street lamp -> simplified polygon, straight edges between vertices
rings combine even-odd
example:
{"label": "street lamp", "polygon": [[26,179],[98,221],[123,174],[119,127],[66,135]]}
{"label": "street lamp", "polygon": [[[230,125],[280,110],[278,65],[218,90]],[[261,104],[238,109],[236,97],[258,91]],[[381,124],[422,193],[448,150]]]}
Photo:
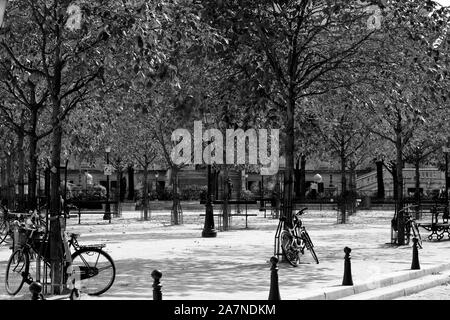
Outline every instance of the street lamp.
{"label": "street lamp", "polygon": [[215,237],[217,236],[217,232],[215,229],[214,222],[212,198],[211,177],[211,164],[207,164],[207,197],[205,207],[205,220],[204,227],[202,233],[202,237]]}
{"label": "street lamp", "polygon": [[111,218],[110,204],[109,201],[110,197],[110,193],[109,168],[109,155],[111,151],[111,147],[109,146],[105,147],[106,157],[107,170],[105,170],[107,174],[106,198],[105,213],[103,217],[103,220],[110,220]]}
{"label": "street lamp", "polygon": [[[212,167],[209,160],[207,167],[207,195],[205,207],[205,218],[204,227],[202,233],[202,237],[217,237],[217,232],[214,225],[214,214],[212,200],[211,171]],[[205,125],[211,118],[211,116],[204,114],[204,119]]]}

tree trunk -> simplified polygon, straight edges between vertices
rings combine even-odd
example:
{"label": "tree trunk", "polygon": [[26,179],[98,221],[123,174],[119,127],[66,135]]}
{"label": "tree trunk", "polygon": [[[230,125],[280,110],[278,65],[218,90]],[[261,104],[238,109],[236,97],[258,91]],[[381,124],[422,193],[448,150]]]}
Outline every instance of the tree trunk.
{"label": "tree trunk", "polygon": [[60,188],[60,168],[62,140],[63,129],[59,119],[62,113],[61,100],[59,99],[61,87],[62,70],[63,64],[61,60],[60,41],[60,30],[58,24],[55,28],[56,38],[55,40],[58,45],[55,47],[53,65],[53,76],[49,76],[47,80],[51,99],[52,111],[51,117],[53,132],[51,143],[52,143],[51,156],[51,179],[50,202],[50,255],[53,289],[53,294],[60,294],[62,288],[58,285],[62,284],[63,276],[62,264],[63,256],[63,244],[61,234],[61,227],[59,218],[61,213]]}
{"label": "tree trunk", "polygon": [[2,178],[1,177],[2,181],[1,187],[2,186],[1,200],[3,201],[3,200],[7,201],[8,197],[8,189],[7,170],[7,159],[5,159],[0,163],[2,163],[1,170],[2,170],[1,174]]}
{"label": "tree trunk", "polygon": [[280,178],[280,176],[277,172],[276,176],[275,189],[274,195],[275,195],[274,203],[275,201],[275,210],[274,208],[275,214],[275,218],[279,218],[280,216],[281,197]]}
{"label": "tree trunk", "polygon": [[229,187],[228,178],[229,180],[228,168],[225,164],[224,166],[223,177],[223,214],[222,212],[223,218],[223,228],[226,232],[229,228],[229,223],[228,225],[229,217],[229,207],[228,203],[229,199]]}
{"label": "tree trunk", "polygon": [[286,221],[289,227],[293,226],[292,225],[293,195],[294,191],[293,185],[294,179],[294,157],[295,153],[294,134],[295,136],[294,124],[295,106],[294,89],[292,86],[289,91],[289,97],[287,105],[286,120],[286,134],[285,151],[286,163],[284,175],[284,183],[283,216],[286,217]]}
{"label": "tree trunk", "polygon": [[25,134],[20,130],[18,130],[17,135],[18,136],[17,143],[18,168],[18,177],[17,181],[18,187],[18,211],[23,212],[25,209],[25,185],[24,187],[25,181],[24,177],[25,175],[25,161],[24,142]]}
{"label": "tree trunk", "polygon": [[[237,201],[240,201],[241,199],[243,185],[242,182],[242,170],[238,170],[239,173],[238,178],[239,178],[238,182],[238,186],[236,196]],[[240,210],[240,206],[238,202],[236,205],[236,211],[239,215],[241,213]]]}
{"label": "tree trunk", "polygon": [[30,103],[32,107],[30,110],[31,116],[30,120],[29,149],[29,162],[30,168],[28,178],[28,209],[35,209],[37,206],[36,196],[37,180],[37,169],[38,163],[37,151],[38,143],[37,128],[39,108],[40,106],[36,104],[36,88],[35,84],[30,81],[28,83],[30,87]]}
{"label": "tree trunk", "polygon": [[14,176],[13,155],[13,153],[11,153],[7,155],[6,166],[6,172],[7,188],[7,192],[8,208],[12,210],[15,209],[15,195]]}
{"label": "tree trunk", "polygon": [[115,193],[117,202],[120,202],[121,188],[121,175],[120,164],[117,168],[116,175],[116,179],[117,183],[116,184],[116,188]]}
{"label": "tree trunk", "polygon": [[301,176],[300,163],[301,162],[300,158],[298,158],[296,164],[294,176],[294,189],[295,199],[300,199],[300,193],[301,195],[300,189],[300,185],[301,181],[300,176]]}
{"label": "tree trunk", "polygon": [[346,187],[347,183],[346,174],[346,159],[345,155],[341,154],[341,214],[342,216],[341,223],[346,223],[346,208],[347,192]]}
{"label": "tree trunk", "polygon": [[398,226],[398,245],[405,245],[405,229],[404,216],[403,211],[400,210],[403,209],[403,155],[402,157],[403,149],[403,143],[400,130],[399,132],[398,130],[396,140],[396,145],[397,157],[396,161],[397,191],[397,204],[398,222],[397,220]]}
{"label": "tree trunk", "polygon": [[117,203],[115,204],[114,205],[114,214],[117,216],[119,214],[119,210],[120,204],[122,200],[122,172],[120,164],[119,164],[117,169],[116,176],[117,183],[116,186],[116,199]]}
{"label": "tree trunk", "polygon": [[397,195],[398,186],[398,182],[397,184],[398,179],[397,174],[397,165],[394,163],[391,164],[391,169],[393,180],[393,196],[394,200],[397,200],[398,194]]}
{"label": "tree trunk", "polygon": [[30,138],[30,145],[29,156],[30,168],[28,180],[28,190],[29,208],[32,209],[36,208],[37,204],[36,198],[37,180],[37,145],[38,141],[36,137],[32,136]]}
{"label": "tree trunk", "polygon": [[148,220],[149,216],[148,203],[148,163],[145,163],[144,167],[143,165],[143,206],[144,220]]}
{"label": "tree trunk", "polygon": [[377,162],[376,160],[377,180],[377,199],[384,199],[385,197],[385,193],[383,175],[383,160],[378,160]]}
{"label": "tree trunk", "polygon": [[350,181],[349,185],[351,201],[351,207],[350,214],[352,214],[356,212],[356,197],[357,193],[356,184],[356,165],[354,161],[351,161],[350,164]]}
{"label": "tree trunk", "polygon": [[219,170],[215,170],[214,179],[214,198],[215,200],[219,200],[219,182],[220,172]]}
{"label": "tree trunk", "polygon": [[135,197],[134,190],[134,170],[133,165],[129,165],[128,168],[128,195],[127,199],[133,201]]}
{"label": "tree trunk", "polygon": [[178,187],[178,170],[176,167],[172,167],[172,175],[171,175],[173,191],[173,197],[172,216],[172,220],[174,225],[178,225],[180,224],[179,217],[179,208]]}
{"label": "tree trunk", "polygon": [[0,161],[0,200],[2,200],[6,198],[4,193],[5,181],[5,173],[4,162],[1,158]]}
{"label": "tree trunk", "polygon": [[300,178],[299,185],[300,195],[299,199],[302,201],[306,200],[305,199],[306,191],[306,157],[303,153],[301,156],[300,163]]}
{"label": "tree trunk", "polygon": [[59,117],[61,113],[61,107],[60,102],[57,97],[53,96],[52,99],[53,108],[52,113],[52,124],[54,129],[52,139],[51,170],[50,212],[50,251],[52,278],[54,294],[61,294],[61,289],[59,286],[62,282],[63,277],[62,272],[62,262],[63,254],[62,250],[63,246],[61,234],[61,227],[59,219],[61,210],[60,193],[60,161],[62,137],[62,128],[59,122]]}
{"label": "tree trunk", "polygon": [[421,199],[420,198],[420,159],[418,156],[415,160],[415,194],[414,194],[417,207],[416,205],[415,209],[416,207],[415,214],[415,219],[420,219],[420,207],[419,209]]}

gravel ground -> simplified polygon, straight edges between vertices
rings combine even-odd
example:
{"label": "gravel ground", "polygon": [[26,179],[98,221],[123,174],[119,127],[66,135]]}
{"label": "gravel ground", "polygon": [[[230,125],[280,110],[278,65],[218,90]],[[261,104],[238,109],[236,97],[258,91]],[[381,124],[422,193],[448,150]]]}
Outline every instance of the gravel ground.
{"label": "gravel ground", "polygon": [[[231,231],[217,233],[217,238],[202,238],[201,233],[204,222],[203,211],[184,211],[184,225],[171,226],[169,213],[165,211],[152,211],[151,221],[140,221],[140,211],[125,212],[121,218],[115,218],[110,225],[101,219],[101,215],[83,216],[81,226],[76,219],[68,219],[67,231],[81,233],[80,244],[106,242],[106,250],[114,259],[117,270],[116,280],[112,288],[100,297],[83,297],[91,299],[152,299],[152,279],[150,275],[155,268],[163,273],[162,281],[164,298],[176,300],[203,299],[209,300],[226,299],[248,299],[267,300],[270,283],[270,258],[274,253],[274,237],[278,220],[267,217],[257,210],[249,210],[259,216],[247,218],[249,228],[245,230],[245,217],[234,217]],[[279,284],[282,299],[296,299],[299,295],[326,287],[341,286],[344,263],[344,246],[352,247],[352,271],[354,284],[375,280],[392,272],[408,270],[411,264],[412,250],[410,246],[394,247],[390,245],[390,221],[393,211],[360,211],[349,219],[347,225],[337,224],[336,211],[319,211],[309,210],[303,220],[313,242],[321,264],[315,264],[309,252],[305,253],[299,267],[294,268],[285,263],[279,263]],[[450,240],[438,242],[425,242],[419,253],[422,267],[445,263],[450,260]],[[7,245],[0,245],[0,283],[4,282],[6,263],[10,253]],[[7,296],[2,284],[0,290],[0,299],[30,299],[27,288],[22,289],[21,293],[14,297]]]}

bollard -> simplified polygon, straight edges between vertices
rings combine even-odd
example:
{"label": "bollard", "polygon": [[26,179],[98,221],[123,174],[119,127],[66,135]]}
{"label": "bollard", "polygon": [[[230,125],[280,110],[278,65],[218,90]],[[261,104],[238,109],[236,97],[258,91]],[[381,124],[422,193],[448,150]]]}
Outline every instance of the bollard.
{"label": "bollard", "polygon": [[412,261],[411,270],[420,270],[420,267],[418,253],[418,239],[414,237],[412,240],[413,240],[413,256]]}
{"label": "bollard", "polygon": [[45,300],[45,299],[42,293],[41,294],[42,288],[42,284],[38,282],[35,281],[30,284],[29,289],[32,295],[31,300]]}
{"label": "bollard", "polygon": [[79,290],[77,288],[73,288],[71,291],[71,292],[69,296],[69,300],[79,300],[81,299],[81,295]]}
{"label": "bollard", "polygon": [[278,259],[275,257],[271,257],[270,261],[272,265],[271,266],[271,278],[269,296],[268,300],[281,300],[280,296],[278,278],[278,266],[277,268]]}
{"label": "bollard", "polygon": [[158,270],[154,270],[151,275],[154,280],[153,286],[153,300],[162,300],[162,294],[161,290],[162,286],[160,283],[160,280],[162,276],[162,273]]}
{"label": "bollard", "polygon": [[351,260],[350,254],[351,250],[349,247],[345,247],[344,250],[345,254],[344,271],[344,275],[342,285],[345,286],[349,286],[353,285],[351,270],[351,263],[350,258]]}

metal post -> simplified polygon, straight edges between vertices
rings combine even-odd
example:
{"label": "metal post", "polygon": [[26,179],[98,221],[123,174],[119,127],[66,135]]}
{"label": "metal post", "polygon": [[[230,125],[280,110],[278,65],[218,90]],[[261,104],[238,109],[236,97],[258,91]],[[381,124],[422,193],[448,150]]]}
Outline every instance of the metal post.
{"label": "metal post", "polygon": [[271,264],[271,276],[270,287],[269,296],[268,300],[281,300],[279,289],[278,274],[278,266],[277,268],[278,259],[274,256],[273,258],[272,256],[270,260]]}
{"label": "metal post", "polygon": [[420,270],[420,267],[418,253],[418,240],[417,238],[413,238],[413,256],[412,261],[411,270]]}
{"label": "metal post", "polygon": [[264,213],[264,218],[266,218],[266,209],[264,197],[264,177],[265,176],[261,175],[261,198],[260,205],[262,209],[263,207]]}
{"label": "metal post", "polygon": [[151,275],[154,280],[152,287],[153,287],[153,300],[162,300],[162,294],[161,290],[162,286],[160,283],[160,280],[162,276],[162,273],[158,270],[154,270],[151,274]]}
{"label": "metal post", "polygon": [[45,300],[45,298],[41,292],[42,292],[42,284],[39,282],[35,282],[37,281],[30,283],[29,289],[32,295],[31,298],[31,300]]}
{"label": "metal post", "polygon": [[345,286],[349,286],[353,285],[351,269],[351,258],[350,256],[351,250],[349,247],[345,247],[344,250],[345,254],[344,271],[344,275],[342,285]]}
{"label": "metal post", "polygon": [[215,230],[214,221],[214,215],[212,202],[211,195],[211,165],[207,165],[207,196],[205,208],[205,220],[204,227],[202,233],[202,237],[216,237],[217,235],[217,231]]}
{"label": "metal post", "polygon": [[[103,220],[107,220],[111,221],[110,202],[109,204],[110,196],[110,186],[109,175],[107,175],[106,197],[107,203],[106,201],[105,209],[105,213],[103,217]],[[106,158],[107,164],[109,167],[109,152],[106,152]],[[121,181],[117,182],[120,183],[120,182]]]}

